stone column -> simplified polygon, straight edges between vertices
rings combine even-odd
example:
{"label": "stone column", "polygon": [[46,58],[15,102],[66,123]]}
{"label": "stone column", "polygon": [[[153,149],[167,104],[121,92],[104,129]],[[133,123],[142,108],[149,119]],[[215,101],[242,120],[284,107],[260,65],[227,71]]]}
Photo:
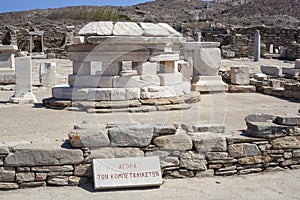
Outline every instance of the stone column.
{"label": "stone column", "polygon": [[201,32],[196,32],[196,42],[201,42],[202,36],[201,37]]}
{"label": "stone column", "polygon": [[255,33],[255,37],[254,52],[254,62],[258,62],[260,58],[260,39],[261,41],[260,35],[260,31],[258,30],[257,29]]}
{"label": "stone column", "polygon": [[35,96],[32,92],[32,64],[31,57],[26,56],[28,57],[20,57],[16,58],[16,68],[15,66],[16,79],[15,94],[10,98],[10,102],[15,103],[36,103],[37,101]]}

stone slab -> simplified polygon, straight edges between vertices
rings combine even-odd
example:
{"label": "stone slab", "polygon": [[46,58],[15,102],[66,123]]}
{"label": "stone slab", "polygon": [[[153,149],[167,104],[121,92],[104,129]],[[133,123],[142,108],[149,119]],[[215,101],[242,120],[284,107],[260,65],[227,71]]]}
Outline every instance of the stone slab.
{"label": "stone slab", "polygon": [[80,30],[78,34],[81,35],[87,36],[88,35],[112,35],[113,31],[113,22],[106,22],[103,21],[99,22],[91,22],[86,25]]}
{"label": "stone slab", "polygon": [[282,69],[282,73],[290,76],[299,76],[300,74],[300,67],[299,69],[293,68],[283,67]]}
{"label": "stone slab", "polygon": [[56,63],[54,62],[50,62],[48,63],[42,63],[40,64],[39,73],[39,80],[41,85],[44,86],[48,87],[53,86],[56,84],[56,78],[55,80],[56,72]]}
{"label": "stone slab", "polygon": [[18,50],[18,49],[17,45],[0,45],[0,52],[4,53],[11,52],[17,52]]}
{"label": "stone slab", "polygon": [[300,126],[300,116],[298,115],[286,115],[284,116],[277,116],[276,121],[278,123],[282,125],[296,125]]}
{"label": "stone slab", "polygon": [[113,31],[113,35],[120,36],[142,36],[144,32],[140,26],[137,23],[133,22],[117,22],[114,24]]}
{"label": "stone slab", "polygon": [[300,59],[296,59],[295,62],[295,67],[296,69],[300,69]]}
{"label": "stone slab", "polygon": [[115,76],[101,76],[83,75],[69,75],[68,80],[68,82],[70,86],[80,88],[78,87],[96,88],[112,88],[113,86],[113,80],[117,77]]}
{"label": "stone slab", "polygon": [[161,37],[170,36],[170,32],[163,27],[153,23],[142,23],[144,22],[140,23],[140,25],[143,30],[144,31],[143,36],[151,37],[155,36],[156,37]]}
{"label": "stone slab", "polygon": [[278,66],[270,66],[262,65],[261,68],[262,73],[266,74],[267,75],[275,76],[277,77],[282,76],[282,67]]}
{"label": "stone slab", "polygon": [[256,87],[252,85],[229,85],[228,90],[231,93],[255,93],[256,91]]}
{"label": "stone slab", "polygon": [[192,91],[207,92],[224,92],[228,90],[228,85],[225,83],[223,81],[221,76],[199,76],[197,81],[193,84],[192,85]]}
{"label": "stone slab", "polygon": [[160,166],[159,157],[145,157],[143,158],[129,158],[107,159],[99,159],[93,160],[94,181],[94,185],[95,189],[105,189],[120,188],[143,187],[147,187],[160,186],[162,183],[162,176]]}
{"label": "stone slab", "polygon": [[288,134],[291,128],[287,126],[279,125],[269,121],[265,122],[247,122],[247,129],[246,133],[250,136],[256,137],[269,138],[275,137],[284,136]]}
{"label": "stone slab", "polygon": [[14,153],[10,153],[5,159],[5,166],[30,166],[53,165],[58,165],[75,164],[80,164],[83,160],[83,152],[78,149],[64,149],[60,147],[62,143],[56,143],[58,144],[53,143],[49,144],[42,143],[38,144],[18,145],[12,148]]}

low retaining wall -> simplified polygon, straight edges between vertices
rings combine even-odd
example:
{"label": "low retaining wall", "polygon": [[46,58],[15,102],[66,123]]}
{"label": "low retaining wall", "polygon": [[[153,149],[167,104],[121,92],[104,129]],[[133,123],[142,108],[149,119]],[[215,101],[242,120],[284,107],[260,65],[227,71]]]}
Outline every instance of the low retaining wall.
{"label": "low retaining wall", "polygon": [[[252,116],[247,122],[249,126],[248,131],[253,131],[253,134],[265,137],[259,138],[240,135],[232,136],[224,133],[224,127],[217,125],[193,125],[189,124],[175,125],[116,124],[109,124],[104,131],[95,130],[77,127],[70,135],[70,142],[47,144],[33,144],[29,143],[17,144],[0,144],[0,189],[13,189],[30,187],[79,185],[93,181],[92,164],[93,159],[104,158],[159,156],[164,178],[188,178],[195,177],[241,175],[271,170],[300,169],[300,133],[298,125],[275,125],[269,121],[264,124],[251,123],[251,119],[258,119]],[[284,132],[282,127],[287,127]],[[277,130],[281,134],[275,134]],[[71,144],[79,147],[74,148]]]}

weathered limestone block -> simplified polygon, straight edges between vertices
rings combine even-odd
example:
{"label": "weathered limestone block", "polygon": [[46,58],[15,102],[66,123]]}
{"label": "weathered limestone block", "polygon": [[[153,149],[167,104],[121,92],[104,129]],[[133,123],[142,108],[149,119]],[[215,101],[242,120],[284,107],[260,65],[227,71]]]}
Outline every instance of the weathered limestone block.
{"label": "weathered limestone block", "polygon": [[222,151],[220,152],[225,151],[227,150],[227,146],[225,136],[220,134],[212,133],[194,133],[190,135],[193,141],[195,147],[198,152],[203,152],[218,151],[216,152]]}
{"label": "weathered limestone block", "polygon": [[144,31],[143,36],[151,36],[155,37],[168,36],[170,35],[170,32],[161,26],[157,25],[158,24],[148,23],[142,23],[144,22],[140,23],[140,25],[143,30]]}
{"label": "weathered limestone block", "polygon": [[91,22],[89,23],[80,30],[78,34],[81,35],[87,36],[90,35],[111,35],[113,32],[113,23],[111,22],[106,22],[100,21],[102,22]]}
{"label": "weathered limestone block", "polygon": [[77,87],[97,88],[109,88],[113,86],[113,80],[117,77],[115,76],[101,76],[83,75],[69,75],[68,78],[68,82],[70,86]]}
{"label": "weathered limestone block", "polygon": [[257,145],[255,144],[251,144],[244,143],[240,144],[237,144],[229,145],[228,148],[229,155],[235,158],[247,157],[252,156],[257,156],[261,155],[261,153]]}
{"label": "weathered limestone block", "polygon": [[209,177],[213,177],[214,175],[214,170],[213,169],[209,169],[205,171],[197,171],[195,178],[196,177],[200,178]]}
{"label": "weathered limestone block", "polygon": [[31,167],[31,171],[36,172],[69,172],[74,170],[74,167],[71,165],[66,165],[62,166],[49,166],[35,167]]}
{"label": "weathered limestone block", "polygon": [[54,86],[56,83],[55,74],[56,76],[56,63],[54,62],[51,62],[47,63],[42,63],[40,64],[39,73],[39,77],[40,83],[42,86],[46,86],[46,87],[50,86]]}
{"label": "weathered limestone block", "polygon": [[36,173],[36,175],[35,180],[38,181],[45,181],[47,177],[48,174],[46,173]]}
{"label": "weathered limestone block", "polygon": [[168,24],[166,23],[158,23],[157,25],[167,30],[168,30],[171,35],[169,36],[176,37],[182,37],[182,35],[172,27]]}
{"label": "weathered limestone block", "polygon": [[242,85],[246,85],[250,84],[249,66],[239,66],[237,67],[232,67],[230,68],[231,74],[231,84]]}
{"label": "weathered limestone block", "polygon": [[21,173],[17,173],[16,176],[16,180],[18,183],[29,182],[34,181],[35,179],[35,174],[31,172],[25,172]]}
{"label": "weathered limestone block", "polygon": [[160,136],[153,139],[153,143],[161,149],[168,150],[178,150],[183,151],[192,149],[192,141],[190,137],[186,134],[186,131],[180,129],[175,133],[177,134],[173,135]]}
{"label": "weathered limestone block", "polygon": [[276,121],[278,123],[282,125],[300,125],[300,116],[298,115],[288,115],[284,116],[277,116]]}
{"label": "weathered limestone block", "polygon": [[190,132],[203,132],[220,133],[224,133],[225,131],[225,126],[220,124],[182,124],[182,128],[187,131]]}
{"label": "weathered limestone block", "polygon": [[270,138],[274,137],[283,136],[287,135],[291,130],[292,128],[288,126],[277,125],[277,124],[270,122],[247,122],[247,131],[246,133],[251,136],[256,137]]}
{"label": "weathered limestone block", "polygon": [[181,84],[183,82],[182,75],[181,73],[166,73],[164,74],[158,74],[158,75],[160,79],[160,85],[163,86],[174,85]]}
{"label": "weathered limestone block", "polygon": [[228,89],[229,92],[234,93],[255,93],[256,91],[256,87],[252,85],[230,85]]}
{"label": "weathered limestone block", "polygon": [[295,149],[300,148],[300,136],[285,136],[287,137],[275,138],[275,139],[271,141],[271,143],[274,149]]}
{"label": "weathered limestone block", "polygon": [[77,164],[83,162],[83,152],[78,149],[64,149],[60,147],[61,143],[55,144],[46,144],[40,143],[42,144],[38,144],[18,145],[12,148],[14,153],[10,153],[5,159],[5,166],[30,166],[51,165],[58,165]]}
{"label": "weathered limestone block", "polygon": [[15,189],[19,188],[19,185],[16,183],[6,183],[2,182],[2,184],[0,181],[0,189],[5,189],[6,190],[11,189]]}
{"label": "weathered limestone block", "polygon": [[[16,171],[15,173],[15,168],[11,167],[0,167],[0,182],[13,182],[15,179]],[[1,185],[0,187],[1,189]]]}
{"label": "weathered limestone block", "polygon": [[261,68],[262,73],[266,74],[267,75],[275,76],[277,77],[282,76],[282,67],[278,66],[266,66],[262,65]]}
{"label": "weathered limestone block", "polygon": [[112,89],[113,88],[98,88],[96,89],[90,89],[88,93],[88,97],[87,99],[91,101],[111,101]]}
{"label": "weathered limestone block", "polygon": [[199,54],[200,54],[198,59],[200,59],[198,65],[199,66],[194,66],[194,72],[197,71],[196,74],[206,76],[214,76],[218,74],[218,71],[221,66],[221,50],[218,48],[200,48],[199,50]]}
{"label": "weathered limestone block", "polygon": [[66,186],[68,185],[69,177],[67,176],[49,176],[47,179],[47,184],[51,185],[62,186]]}
{"label": "weathered limestone block", "polygon": [[79,129],[74,131],[76,132],[72,132],[68,135],[71,139],[71,145],[74,147],[87,147],[91,148],[96,147],[102,147],[109,146],[110,142],[110,141],[106,132],[100,131],[94,128],[94,129],[89,128],[87,129]]}
{"label": "weathered limestone block", "polygon": [[152,76],[146,75],[148,76],[141,76],[137,75],[139,76],[128,76],[130,77],[125,76],[119,77],[115,77],[113,81],[113,87],[118,88],[139,88],[155,86],[159,86],[160,84],[160,80],[158,76],[156,75]]}
{"label": "weathered limestone block", "polygon": [[204,171],[208,168],[206,168],[207,161],[205,160],[205,156],[202,154],[196,153],[189,151],[190,152],[182,153],[180,156],[180,167],[185,168],[191,170],[197,170]]}
{"label": "weathered limestone block", "polygon": [[245,117],[245,121],[248,122],[265,122],[269,121],[273,122],[276,118],[276,116],[264,114],[250,114],[252,115],[247,115],[249,116]]}
{"label": "weathered limestone block", "polygon": [[263,169],[259,168],[251,168],[249,169],[244,169],[239,171],[238,174],[242,175],[247,174],[254,173],[258,173],[263,171]]}
{"label": "weathered limestone block", "polygon": [[261,156],[256,156],[252,157],[245,157],[238,159],[238,163],[242,165],[249,165],[263,163],[267,160],[265,157]]}
{"label": "weathered limestone block", "polygon": [[299,165],[300,163],[300,158],[293,158],[291,159],[290,159],[283,161],[280,165],[283,167],[294,165]]}
{"label": "weathered limestone block", "polygon": [[161,168],[174,167],[178,167],[180,162],[179,163],[179,159],[176,157],[164,157],[160,158],[160,164]]}
{"label": "weathered limestone block", "polygon": [[206,155],[207,159],[210,160],[219,160],[228,159],[229,157],[227,152],[207,152]]}
{"label": "weathered limestone block", "polygon": [[26,182],[20,183],[20,188],[27,188],[40,187],[44,187],[46,186],[46,182],[42,181],[40,182]]}
{"label": "weathered limestone block", "polygon": [[300,150],[293,150],[292,157],[296,158],[300,158]]}
{"label": "weathered limestone block", "polygon": [[282,73],[289,77],[292,76],[299,76],[300,74],[300,69],[293,68],[287,67],[282,67]]}
{"label": "weathered limestone block", "polygon": [[90,164],[79,164],[81,165],[77,165],[75,166],[74,175],[77,176],[89,176],[89,177],[93,176],[93,172],[92,165]]}
{"label": "weathered limestone block", "polygon": [[193,171],[188,170],[184,169],[181,169],[173,171],[168,171],[164,173],[164,178],[169,179],[187,178],[191,178],[195,176]]}
{"label": "weathered limestone block", "polygon": [[125,88],[113,88],[111,91],[111,100],[114,101],[119,101],[126,100],[126,92]]}
{"label": "weathered limestone block", "polygon": [[153,128],[155,129],[153,131],[154,137],[164,135],[170,135],[175,134],[177,130],[174,126],[175,125],[161,124],[157,124],[156,126],[155,124]]}
{"label": "weathered limestone block", "polygon": [[132,22],[117,22],[114,24],[113,31],[113,35],[120,36],[141,36],[143,33],[143,31],[140,26],[137,25],[139,24]]}
{"label": "weathered limestone block", "polygon": [[84,161],[86,163],[90,163],[94,160],[92,159],[107,158],[117,158],[136,157],[144,157],[144,153],[141,149],[137,148],[111,148],[106,147],[96,150],[92,150],[90,154],[90,155],[87,156]]}
{"label": "weathered limestone block", "polygon": [[113,128],[108,129],[108,134],[111,141],[111,145],[116,146],[120,146],[127,147],[125,146],[138,147],[144,147],[149,145],[150,144],[153,137],[153,128],[149,126],[143,125],[138,125],[134,126],[120,126]]}
{"label": "weathered limestone block", "polygon": [[91,181],[90,178],[86,177],[80,177],[74,176],[70,176],[69,179],[69,184],[67,185],[76,186],[83,184],[89,183]]}

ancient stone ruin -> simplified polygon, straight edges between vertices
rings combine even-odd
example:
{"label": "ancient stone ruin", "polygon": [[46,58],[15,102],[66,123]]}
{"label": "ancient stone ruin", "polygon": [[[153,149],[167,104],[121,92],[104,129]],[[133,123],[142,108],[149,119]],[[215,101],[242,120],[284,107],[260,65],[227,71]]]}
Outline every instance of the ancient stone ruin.
{"label": "ancient stone ruin", "polygon": [[[52,92],[53,98],[43,100],[44,104],[49,107],[60,105],[61,101],[64,107],[66,101],[78,102],[74,106],[87,108],[88,107],[107,108],[108,104],[119,108],[138,107],[142,105],[158,105],[167,107],[150,108],[147,110],[168,110],[185,109],[190,107],[185,103],[191,103],[199,101],[199,93],[195,93],[191,92],[191,75],[195,84],[194,91],[212,91],[218,87],[217,91],[224,91],[228,88],[217,75],[220,65],[221,56],[218,47],[219,43],[187,43],[184,37],[167,24],[161,23],[156,24],[150,23],[118,22],[91,22],[79,31],[79,36],[74,38],[74,44],[68,47],[70,58],[73,62],[73,74],[69,75],[68,79],[69,85],[53,87]],[[197,82],[201,76],[205,79],[213,79],[212,84],[205,82],[203,87],[197,87]],[[81,101],[93,101],[98,103],[91,106],[91,103],[83,105]],[[88,110],[93,112],[96,110]]]}

